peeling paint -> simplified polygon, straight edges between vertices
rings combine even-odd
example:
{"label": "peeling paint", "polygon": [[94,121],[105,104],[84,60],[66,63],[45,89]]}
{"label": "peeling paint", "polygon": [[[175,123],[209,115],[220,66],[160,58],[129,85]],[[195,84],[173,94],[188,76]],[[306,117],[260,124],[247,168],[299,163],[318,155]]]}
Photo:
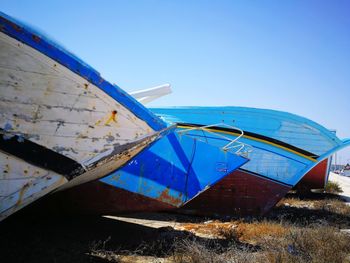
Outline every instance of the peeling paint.
{"label": "peeling paint", "polygon": [[55,134],[61,126],[64,126],[65,122],[63,119],[62,121],[58,121],[56,131],[55,129]]}
{"label": "peeling paint", "polygon": [[115,137],[110,135],[108,135],[105,137],[107,142],[110,143],[112,143],[115,139]]}
{"label": "peeling paint", "polygon": [[69,147],[55,146],[54,145],[53,150],[57,152],[58,153],[69,152],[78,153],[71,147],[67,148]]}
{"label": "peeling paint", "polygon": [[4,130],[7,131],[12,130],[12,125],[10,123],[6,123],[4,127]]}
{"label": "peeling paint", "polygon": [[38,134],[31,134],[26,136],[25,135],[26,139],[33,140],[31,139],[36,140],[38,140],[36,141],[40,140],[40,135]]}
{"label": "peeling paint", "polygon": [[13,116],[19,119],[25,120],[25,121],[29,122],[33,122],[33,118],[30,116],[23,114],[13,114]]}
{"label": "peeling paint", "polygon": [[78,132],[77,137],[78,138],[85,139],[89,137],[87,135],[79,134]]}

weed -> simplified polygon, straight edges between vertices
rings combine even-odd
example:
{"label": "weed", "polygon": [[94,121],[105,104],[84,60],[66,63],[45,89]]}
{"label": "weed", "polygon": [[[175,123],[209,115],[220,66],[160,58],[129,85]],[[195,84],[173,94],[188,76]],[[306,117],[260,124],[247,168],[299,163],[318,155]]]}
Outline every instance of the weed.
{"label": "weed", "polygon": [[321,209],[321,210],[337,214],[345,216],[349,216],[350,214],[350,206],[343,202],[343,201],[335,199],[326,199],[324,200],[319,200],[314,202],[314,205],[316,209]]}
{"label": "weed", "polygon": [[239,223],[236,231],[238,236],[239,236],[241,241],[251,242],[254,243],[258,243],[261,238],[264,237],[268,236],[275,237],[280,237],[285,235],[288,230],[288,228],[280,223],[265,220],[260,222],[258,221],[253,222],[249,223]]}
{"label": "weed", "polygon": [[337,182],[332,181],[328,181],[325,187],[325,191],[328,193],[336,194],[341,193],[343,192],[342,188],[340,186]]}
{"label": "weed", "polygon": [[216,247],[213,247],[213,244],[210,245],[193,240],[184,240],[176,244],[174,253],[171,258],[171,262],[178,263],[240,263],[257,262],[257,259],[260,255],[247,249],[243,249],[234,245],[230,247],[223,251],[222,250],[219,243],[216,243]]}

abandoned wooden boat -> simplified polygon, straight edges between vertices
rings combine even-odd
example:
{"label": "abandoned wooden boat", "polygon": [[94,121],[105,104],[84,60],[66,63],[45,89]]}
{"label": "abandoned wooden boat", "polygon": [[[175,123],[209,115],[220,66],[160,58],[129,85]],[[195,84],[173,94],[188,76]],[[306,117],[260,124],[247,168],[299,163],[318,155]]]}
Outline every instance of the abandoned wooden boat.
{"label": "abandoned wooden boat", "polygon": [[53,207],[57,210],[81,213],[104,214],[115,214],[131,212],[168,210],[182,206],[187,202],[201,194],[248,161],[244,156],[204,142],[192,137],[171,133],[157,141],[148,148],[136,156],[127,164],[113,173],[97,181],[87,183],[56,194],[44,203],[45,207]]}
{"label": "abandoned wooden boat", "polygon": [[[250,161],[204,193],[185,205],[181,210],[183,212],[199,214],[238,214],[242,215],[263,214],[270,210],[288,191],[298,183],[303,176],[318,164],[329,157],[336,151],[350,144],[350,140],[341,140],[328,130],[315,122],[293,114],[278,111],[239,107],[174,107],[170,108],[157,108],[151,110],[168,122],[178,124],[185,134],[211,141],[214,145],[222,145],[222,141],[210,135],[218,133],[230,138],[238,138],[243,143],[250,146],[254,149],[249,155]],[[223,123],[239,127],[239,129],[217,127],[216,123]],[[210,132],[210,134],[203,134],[203,131]]]}
{"label": "abandoned wooden boat", "polygon": [[54,190],[66,188],[105,176],[120,167],[151,143],[171,131],[173,127],[168,126],[120,88],[111,84],[101,77],[99,73],[56,43],[22,23],[0,12],[0,164],[2,171],[0,178],[0,221],[6,217],[44,195]]}
{"label": "abandoned wooden boat", "polygon": [[[328,181],[332,159],[331,157],[327,159],[320,162],[313,168],[307,173],[301,179],[294,188],[298,191],[303,193],[307,193],[314,189],[325,189],[326,185]],[[151,88],[137,91],[130,93],[133,97],[143,104],[147,104],[152,101],[158,99],[171,93],[172,93],[171,87],[168,83],[163,85],[158,86]],[[332,130],[331,132],[337,132]]]}
{"label": "abandoned wooden boat", "polygon": [[[90,182],[56,194],[38,204],[41,207],[45,206],[45,211],[55,206],[55,212],[67,212],[98,214],[115,214],[131,212],[166,210],[179,207],[207,189],[249,160],[240,154],[230,152],[218,147],[214,147],[188,136],[179,136],[175,134],[169,134],[153,144],[147,149],[134,158],[126,165],[108,176],[97,181]],[[146,104],[172,92],[169,83],[160,86],[129,93],[141,103]]]}

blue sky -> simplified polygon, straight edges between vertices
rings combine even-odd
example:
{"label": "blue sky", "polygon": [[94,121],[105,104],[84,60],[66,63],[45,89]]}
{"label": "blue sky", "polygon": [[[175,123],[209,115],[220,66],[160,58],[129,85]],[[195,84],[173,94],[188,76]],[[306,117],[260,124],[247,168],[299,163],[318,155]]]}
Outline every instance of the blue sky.
{"label": "blue sky", "polygon": [[[339,137],[350,137],[350,1],[297,0],[293,1],[172,1],[168,0],[100,1],[29,1],[1,0],[0,10],[44,31],[96,69],[108,80],[129,91],[147,88],[165,83],[171,83],[174,93],[155,102],[149,106],[192,105],[233,105],[275,109],[287,111],[307,117],[331,129],[336,129]],[[346,149],[338,155],[342,162],[350,161],[350,149]]]}

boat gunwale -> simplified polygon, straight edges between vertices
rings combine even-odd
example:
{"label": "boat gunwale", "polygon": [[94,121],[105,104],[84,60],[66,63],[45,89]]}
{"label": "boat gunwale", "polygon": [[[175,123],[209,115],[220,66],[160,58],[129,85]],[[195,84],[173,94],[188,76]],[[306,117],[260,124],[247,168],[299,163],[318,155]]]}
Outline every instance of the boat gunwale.
{"label": "boat gunwale", "polygon": [[215,114],[215,112],[219,113],[230,114],[235,111],[250,112],[258,113],[266,115],[275,116],[283,119],[287,118],[296,122],[308,125],[315,129],[319,130],[322,134],[324,136],[338,145],[342,145],[342,140],[336,136],[336,134],[318,123],[312,120],[302,116],[292,113],[284,111],[269,109],[249,107],[237,106],[170,106],[166,107],[153,107],[149,109],[158,116],[161,115],[170,115],[168,111],[172,111],[194,110],[197,115],[201,110],[208,115],[208,111],[211,111],[210,114]]}

